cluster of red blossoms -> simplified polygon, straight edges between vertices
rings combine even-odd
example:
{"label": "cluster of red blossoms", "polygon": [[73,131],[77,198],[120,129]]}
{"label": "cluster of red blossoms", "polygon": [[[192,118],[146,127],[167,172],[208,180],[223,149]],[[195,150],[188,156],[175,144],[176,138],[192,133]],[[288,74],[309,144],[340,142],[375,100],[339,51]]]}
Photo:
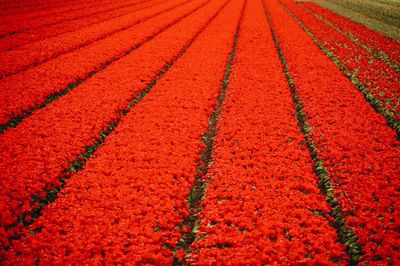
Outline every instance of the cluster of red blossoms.
{"label": "cluster of red blossoms", "polygon": [[340,244],[334,228],[329,225],[330,219],[325,219],[331,210],[318,188],[318,177],[313,173],[311,159],[307,149],[303,143],[305,140],[298,128],[289,86],[282,72],[282,67],[277,54],[261,1],[249,1],[243,19],[231,80],[223,106],[219,124],[219,130],[214,142],[213,164],[210,169],[207,177],[209,183],[200,214],[199,240],[193,244],[192,262],[200,261],[206,264],[215,264],[224,260],[228,265],[259,264],[286,264],[292,262],[331,264],[340,261],[344,264],[348,259],[344,251],[344,246]]}
{"label": "cluster of red blossoms", "polygon": [[[35,106],[45,102],[49,97],[62,91],[69,87],[73,87],[85,80],[112,62],[117,60],[133,50],[137,48],[149,39],[153,38],[196,10],[207,1],[203,0],[177,6],[170,4],[167,8],[165,5],[146,11],[134,12],[132,16],[135,20],[126,22],[122,19],[123,25],[130,25],[126,29],[118,31],[108,37],[77,49],[72,52],[63,54],[54,59],[22,72],[0,80],[0,86],[4,88],[0,93],[0,125],[6,123],[15,116],[20,116],[29,111]],[[97,39],[100,36],[91,31],[89,26],[88,32]],[[76,42],[82,41],[83,37],[79,38],[74,38],[70,39]],[[33,45],[27,45],[20,48],[24,51]],[[112,30],[118,29],[118,24],[113,24]],[[65,43],[60,42],[61,47],[65,47]],[[173,10],[170,10],[171,6],[176,6]],[[150,13],[155,16],[149,17]],[[105,33],[108,30],[102,29]],[[73,33],[64,34],[62,35],[74,34]],[[154,15],[157,11],[158,15]],[[46,39],[43,42],[50,40]]]}
{"label": "cluster of red blossoms", "polygon": [[52,37],[30,43],[2,53],[0,56],[0,60],[2,63],[0,70],[0,78],[20,72],[32,66],[40,64],[58,56],[77,49],[97,41],[102,40],[114,34],[132,27],[132,26],[161,13],[168,11],[187,2],[186,0],[165,3],[151,7],[142,9],[126,15],[85,27],[79,29],[75,31],[69,32]]}
{"label": "cluster of red blossoms", "polygon": [[[114,64],[92,78],[64,97],[27,119],[14,130],[5,131],[2,137],[18,132],[36,115],[52,113],[49,108],[54,108],[54,123],[63,110],[67,111],[76,110],[75,115],[81,114],[82,120],[66,119],[49,128],[39,126],[32,131],[23,131],[24,135],[33,132],[43,137],[42,143],[31,144],[49,147],[48,152],[57,157],[61,149],[70,156],[75,152],[62,149],[62,145],[75,148],[88,141],[91,127],[100,128],[106,114],[114,115],[117,103],[143,86],[146,80],[157,75],[158,71],[190,41],[196,38],[190,48],[171,68],[146,97],[121,122],[119,126],[96,153],[81,173],[72,175],[66,187],[55,202],[44,209],[41,217],[21,235],[22,239],[13,241],[10,248],[2,253],[5,264],[26,263],[50,263],[80,262],[95,263],[103,260],[111,262],[172,263],[172,250],[165,247],[176,246],[182,234],[176,228],[189,214],[186,199],[193,183],[201,152],[204,148],[201,138],[208,128],[208,120],[214,108],[224,74],[226,63],[230,54],[243,2],[239,0],[230,3],[213,1],[158,36],[135,52]],[[38,190],[50,181],[44,179],[40,172],[47,169],[45,164],[43,169],[37,168],[37,176],[24,195],[25,199],[15,198],[20,201],[29,199],[27,193],[34,189]],[[74,129],[62,131],[68,139],[60,143],[55,141],[50,145],[51,139],[63,140],[54,130],[57,126],[66,128],[74,125]],[[74,108],[71,102],[61,102],[69,98],[82,104]],[[19,205],[4,207],[20,213]],[[29,174],[26,168],[20,165],[21,174]],[[11,202],[11,195],[5,195],[10,197],[1,202]],[[94,121],[100,124],[80,125]],[[19,165],[11,162],[11,158],[5,158],[11,165]],[[85,111],[85,106],[98,108]],[[32,163],[42,160],[32,157]],[[53,165],[59,164],[60,160],[54,160]],[[78,95],[78,93],[92,93],[89,95]],[[46,135],[39,130],[49,130]],[[79,130],[87,130],[79,134],[75,134]],[[18,156],[26,156],[19,152]],[[41,122],[37,120],[32,125]]]}
{"label": "cluster of red blossoms", "polygon": [[[143,0],[129,3],[117,2],[110,0],[102,1],[101,5],[94,3],[80,0],[60,1],[49,0],[45,1],[41,0],[35,1],[34,5],[28,6],[24,5],[23,1],[18,0],[8,1],[1,2],[1,7],[0,14],[4,23],[0,26],[0,36],[6,38],[14,35],[18,36],[22,33],[28,33],[35,34],[44,27],[51,28],[57,24],[61,24],[67,27],[72,27],[80,24],[83,19],[90,21],[94,18],[97,18],[101,15],[105,16],[111,12],[115,12],[125,10],[122,8],[130,8],[142,3],[154,4],[154,1],[147,1]],[[125,9],[127,14],[132,9]],[[62,29],[61,31],[56,33],[63,33]]]}
{"label": "cluster of red blossoms", "polygon": [[305,11],[298,7],[296,12],[296,4],[288,0],[283,0],[284,4],[276,1],[270,1],[269,9],[289,68],[301,99],[308,122],[312,128],[311,135],[320,159],[328,170],[335,190],[335,196],[342,206],[344,219],[348,227],[354,231],[364,249],[363,259],[369,261],[400,262],[400,235],[398,229],[400,224],[399,201],[400,169],[399,142],[395,131],[389,128],[384,117],[373,110],[364,97],[357,89],[324,54],[302,28],[297,24],[283,7],[289,8],[296,16]]}
{"label": "cluster of red blossoms", "polygon": [[[13,29],[25,31],[20,34],[14,34],[4,37],[0,45],[0,51],[12,50],[18,47],[32,42],[41,40],[61,34],[78,30],[85,27],[125,15],[155,4],[157,1],[142,1],[144,4],[132,3],[122,3],[113,1],[109,1],[100,6],[87,3],[83,3],[79,7],[75,6],[71,9],[66,6],[55,13],[57,16],[49,16],[49,12],[47,9],[36,12],[31,12],[27,14],[22,13],[20,16],[12,15],[3,19],[2,30],[14,31]],[[43,18],[40,20],[33,20],[39,16]],[[87,8],[90,12],[86,11]]]}
{"label": "cluster of red blossoms", "polygon": [[[3,192],[0,197],[2,203],[0,215],[1,226],[6,228],[15,224],[22,215],[37,208],[37,204],[32,201],[32,197],[39,195],[42,190],[50,191],[59,186],[59,179],[68,168],[70,163],[99,137],[102,130],[107,128],[110,122],[117,120],[121,116],[116,112],[126,109],[133,98],[147,88],[147,84],[151,83],[153,78],[186,47],[188,41],[192,40],[212,18],[223,3],[211,3],[184,19],[141,47],[136,51],[121,59],[91,78],[63,97],[24,120],[16,129],[9,129],[0,136],[0,158],[1,177],[0,182]],[[17,227],[12,230],[8,230],[3,237],[2,242],[7,243],[7,236],[16,234]],[[160,47],[166,47],[160,51]]]}
{"label": "cluster of red blossoms", "polygon": [[[357,78],[360,83],[380,102],[380,106],[390,113],[394,120],[400,121],[400,56],[398,52],[400,48],[400,43],[396,41],[386,38],[374,32],[370,34],[371,30],[368,30],[359,25],[350,29],[345,28],[339,30],[327,24],[313,14],[291,0],[284,1],[286,6],[304,25],[329,51],[333,53],[346,68],[349,73]],[[366,38],[371,39],[366,45],[375,45],[368,49],[358,44],[348,37],[349,35],[344,32],[345,30],[350,31],[351,35],[355,37],[362,35],[365,37],[359,40],[362,41]],[[333,16],[329,15],[329,20],[339,16],[337,15]],[[387,59],[379,58],[386,54]],[[338,24],[337,27],[342,24]]]}
{"label": "cluster of red blossoms", "polygon": [[[373,88],[383,88],[394,69],[386,64],[399,59],[381,43],[397,46],[395,42],[374,33],[375,42],[358,37],[364,48],[345,35],[345,30],[360,35],[370,32],[338,15],[330,19],[332,24],[344,24],[335,28],[315,16],[310,10],[327,20],[329,12],[311,4],[300,5],[291,0],[142,0],[122,1],[100,0],[95,4],[82,0],[39,0],[33,3],[22,0],[7,0],[0,3],[0,18],[6,22],[0,29],[0,112],[0,265],[95,264],[275,264],[305,264],[400,263],[400,216],[398,199],[400,191],[400,143],[382,115],[374,110],[364,96],[315,43],[320,42],[344,64],[348,71],[360,70],[357,76],[382,101],[391,103],[395,94],[383,94]],[[396,81],[391,80],[386,92],[395,93]],[[363,62],[379,54],[387,55],[386,59]],[[350,61],[349,52],[361,61]]]}

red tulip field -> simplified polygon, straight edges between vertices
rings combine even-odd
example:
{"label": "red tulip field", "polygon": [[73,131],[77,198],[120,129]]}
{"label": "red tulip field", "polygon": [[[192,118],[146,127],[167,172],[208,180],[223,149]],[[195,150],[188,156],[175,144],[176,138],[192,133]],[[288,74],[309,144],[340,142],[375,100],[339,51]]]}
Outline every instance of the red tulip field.
{"label": "red tulip field", "polygon": [[0,4],[0,207],[0,265],[357,265],[400,265],[400,41],[385,36],[313,2],[289,0],[98,0],[2,0]]}

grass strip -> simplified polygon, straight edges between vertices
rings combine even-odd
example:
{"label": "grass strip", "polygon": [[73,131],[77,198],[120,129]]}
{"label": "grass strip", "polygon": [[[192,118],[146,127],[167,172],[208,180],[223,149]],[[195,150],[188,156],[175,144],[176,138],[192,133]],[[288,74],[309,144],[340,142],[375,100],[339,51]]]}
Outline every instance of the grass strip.
{"label": "grass strip", "polygon": [[346,8],[353,10],[353,11],[361,13],[366,16],[377,20],[389,25],[396,27],[400,26],[399,14],[397,14],[398,8],[394,7],[389,7],[376,3],[372,1],[360,0],[327,0]]}
{"label": "grass strip", "polygon": [[376,51],[364,44],[355,37],[349,32],[342,31],[338,26],[327,20],[318,14],[314,12],[305,6],[300,4],[299,6],[317,18],[337,31],[343,34],[349,38],[352,41],[358,45],[369,53],[374,57],[382,61],[392,68],[397,72],[395,73],[400,73],[400,66],[398,65],[389,58],[382,50],[378,50]]}
{"label": "grass strip", "polygon": [[335,13],[342,15],[344,17],[375,31],[379,32],[384,35],[391,38],[396,40],[400,40],[400,29],[391,25],[386,24],[381,21],[368,17],[362,14],[329,1],[325,0],[310,0],[313,2],[321,6],[330,10]]}

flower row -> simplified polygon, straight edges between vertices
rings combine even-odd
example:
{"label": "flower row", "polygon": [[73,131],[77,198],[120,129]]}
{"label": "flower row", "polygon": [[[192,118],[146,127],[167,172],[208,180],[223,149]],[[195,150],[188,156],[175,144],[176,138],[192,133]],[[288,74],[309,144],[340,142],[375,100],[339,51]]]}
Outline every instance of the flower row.
{"label": "flower row", "polygon": [[345,224],[359,239],[359,243],[363,246],[364,254],[361,259],[367,262],[375,263],[380,262],[398,264],[400,260],[399,225],[399,189],[400,181],[396,177],[400,176],[400,160],[399,151],[400,143],[397,139],[396,132],[388,127],[384,118],[379,114],[365,101],[364,97],[318,47],[314,41],[295,21],[283,7],[288,6],[290,10],[294,10],[295,3],[288,0],[279,4],[277,0],[272,0],[268,6],[275,24],[278,37],[282,44],[282,49],[302,103],[307,120],[311,127],[310,138],[313,140],[318,157],[329,173],[336,200],[342,207]]}
{"label": "flower row", "polygon": [[[20,46],[69,32],[73,31],[112,19],[119,17],[154,4],[155,1],[147,1],[133,4],[117,4],[102,6],[98,8],[89,9],[90,13],[86,12],[65,20],[57,22],[53,22],[45,25],[41,25],[35,28],[22,30],[24,32],[19,32],[2,38],[0,42],[0,53],[8,50],[12,50]],[[50,15],[44,18],[50,18],[53,16]],[[34,24],[30,20],[29,25]]]}
{"label": "flower row", "polygon": [[98,5],[105,7],[112,5],[113,1],[107,0],[103,0],[96,3],[97,4],[81,1],[60,1],[57,6],[48,2],[44,5],[40,6],[40,3],[35,2],[36,5],[28,6],[24,6],[6,7],[2,10],[4,14],[0,13],[3,22],[0,26],[0,35],[5,35],[18,33],[39,27],[61,22],[61,21],[70,19],[87,14]]}
{"label": "flower row", "polygon": [[204,5],[209,0],[197,0],[188,4],[180,6],[170,11],[151,18],[135,26],[115,34],[109,37],[56,58],[38,66],[12,76],[0,80],[0,85],[3,89],[0,93],[0,124],[5,124],[15,117],[21,116],[47,101],[49,97],[74,87],[105,67],[114,61],[124,56],[172,26]]}
{"label": "flower row", "polygon": [[[22,264],[70,264],[119,263],[140,264],[151,263],[159,265],[171,264],[173,260],[173,247],[181,237],[181,232],[175,228],[188,216],[187,196],[194,181],[197,163],[200,159],[200,154],[204,146],[201,141],[201,137],[208,128],[208,119],[214,108],[224,74],[227,59],[231,50],[243,0],[235,0],[229,2],[201,34],[186,52],[157,83],[151,92],[128,114],[123,118],[122,122],[88,162],[83,171],[72,176],[65,189],[54,203],[43,210],[43,214],[30,229],[33,235],[14,241],[13,247],[3,255],[7,258],[3,265]],[[204,12],[198,12],[195,20],[185,28],[174,26],[180,35],[190,30],[205,17]],[[169,49],[179,35],[169,35],[169,42],[159,47],[159,53]],[[222,2],[217,1],[214,5],[214,14]],[[149,66],[158,62],[146,58]],[[124,72],[131,73],[127,67]]]}
{"label": "flower row", "polygon": [[[324,46],[328,50],[333,53],[345,68],[349,75],[354,77],[367,89],[367,93],[371,93],[380,103],[380,107],[389,112],[390,116],[396,121],[400,121],[400,75],[395,69],[391,67],[382,60],[378,59],[361,46],[354,42],[341,32],[326,24],[309,12],[302,8],[291,0],[286,0],[285,5]],[[395,53],[399,50],[400,44],[393,48]]]}
{"label": "flower row", "polygon": [[[79,154],[84,153],[86,147],[92,145],[95,139],[99,138],[100,132],[109,126],[110,122],[115,121],[120,118],[119,111],[127,109],[130,100],[147,88],[165,67],[173,61],[180,53],[204,28],[224,3],[214,1],[178,23],[141,47],[133,53],[112,64],[63,97],[49,105],[45,108],[36,112],[25,120],[15,129],[10,129],[0,136],[0,164],[1,174],[0,185],[3,191],[0,196],[1,208],[0,217],[1,227],[6,228],[16,223],[23,214],[32,210],[35,206],[31,206],[33,197],[39,197],[44,188],[48,191],[60,186],[59,179]],[[2,240],[3,244],[7,244],[7,237],[19,232],[8,231]]]}
{"label": "flower row", "polygon": [[130,28],[152,18],[157,15],[170,11],[174,8],[185,4],[189,0],[174,0],[147,8],[119,17],[109,20],[71,32],[66,33],[19,47],[13,50],[4,52],[0,54],[0,60],[2,63],[0,69],[0,78],[17,73],[55,58],[59,56],[104,39],[122,31]]}
{"label": "flower row", "polygon": [[217,264],[222,261],[228,265],[294,264],[303,263],[312,264],[316,263],[329,264],[340,261],[344,263],[348,258],[344,251],[344,245],[339,244],[335,228],[331,227],[329,215],[330,209],[318,187],[318,179],[312,170],[312,161],[297,123],[289,86],[284,76],[281,64],[274,44],[261,1],[248,1],[238,42],[237,55],[218,126],[219,130],[214,142],[213,163],[206,178],[209,183],[199,216],[201,219],[198,236],[199,240],[192,245],[193,252],[186,260],[206,265]]}

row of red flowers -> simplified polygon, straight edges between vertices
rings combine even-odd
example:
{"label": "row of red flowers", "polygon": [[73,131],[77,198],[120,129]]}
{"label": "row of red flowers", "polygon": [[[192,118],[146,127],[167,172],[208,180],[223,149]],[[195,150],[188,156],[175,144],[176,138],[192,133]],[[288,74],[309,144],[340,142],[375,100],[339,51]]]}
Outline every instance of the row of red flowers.
{"label": "row of red flowers", "polygon": [[[243,0],[236,0],[230,2],[199,36],[187,51],[158,82],[151,92],[124,118],[119,126],[95,154],[95,158],[89,160],[84,170],[71,178],[65,190],[56,201],[45,209],[43,214],[30,229],[37,233],[33,236],[28,236],[21,241],[15,241],[13,247],[3,254],[6,258],[5,265],[16,264],[65,264],[122,263],[137,264],[141,263],[172,264],[174,251],[167,247],[176,245],[181,236],[181,232],[175,228],[188,216],[187,196],[194,181],[197,163],[200,159],[200,154],[204,146],[201,141],[201,137],[208,128],[208,119],[214,108],[228,57],[231,50]],[[224,3],[215,0],[208,8],[214,9],[196,13],[191,25],[181,23],[173,28],[180,33],[170,34],[168,41],[158,46],[160,54],[164,49],[169,50],[179,35],[193,31],[193,27],[209,16],[204,13],[214,13]],[[150,56],[142,59],[150,65],[156,63]],[[129,73],[132,68],[127,68],[124,72]],[[118,84],[126,83],[122,79]]]}
{"label": "row of red flowers", "polygon": [[[341,32],[336,30],[323,22],[297,4],[289,0],[284,2],[290,10],[315,36],[328,50],[334,54],[352,75],[353,75],[367,88],[368,92],[373,94],[375,98],[381,102],[381,107],[390,112],[394,120],[400,121],[400,73],[396,73],[395,69],[389,66],[382,60],[378,59],[366,50],[351,40]],[[394,55],[400,48],[399,42],[396,46],[392,46]]]}
{"label": "row of red flowers", "polygon": [[213,163],[206,178],[209,182],[200,217],[199,240],[193,244],[192,262],[198,261],[206,265],[216,264],[222,261],[228,265],[293,264],[301,263],[322,264],[345,263],[348,259],[343,246],[338,241],[335,229],[328,223],[332,220],[325,217],[332,211],[318,188],[318,179],[312,170],[312,161],[295,118],[295,112],[289,87],[284,75],[268,25],[261,1],[248,1],[238,42],[237,55],[220,119],[218,133],[214,142]]}
{"label": "row of red flowers", "polygon": [[[36,11],[44,9],[44,5],[48,5],[48,8],[52,8],[61,4],[58,0],[48,0],[50,1],[39,0],[34,3],[30,2],[27,2],[23,0],[4,0],[0,2],[0,14],[3,15],[9,15],[14,14],[15,10],[20,10],[22,14],[23,13],[27,13]],[[80,0],[72,0],[69,2],[75,2]]]}
{"label": "row of red flowers", "polygon": [[58,6],[67,6],[70,4],[78,4],[86,1],[84,0],[71,0],[66,3],[64,1],[60,0],[39,0],[32,2],[34,1],[18,0],[5,0],[1,1],[0,6],[3,8],[1,13],[11,13],[16,9],[22,9],[21,12],[25,13],[44,9],[48,8],[52,8]]}
{"label": "row of red flowers", "polygon": [[197,0],[187,4],[179,6],[169,12],[165,12],[159,15],[146,20],[139,24],[117,33],[109,37],[56,58],[38,66],[12,76],[0,80],[0,86],[4,89],[0,91],[0,124],[4,124],[11,119],[17,116],[21,116],[32,108],[45,102],[48,97],[68,88],[77,82],[79,83],[103,68],[110,62],[117,60],[148,40],[154,37],[207,2],[209,0]]}
{"label": "row of red flowers", "polygon": [[[59,17],[55,14],[48,15],[44,17],[40,17],[37,21],[37,26],[33,27],[34,21],[30,20],[26,26],[14,26],[18,28],[17,33],[3,38],[0,43],[0,52],[11,50],[23,45],[73,31],[96,24],[125,15],[154,4],[160,0],[142,0],[141,2],[125,4],[120,2],[102,5],[101,4],[97,7],[82,10],[78,13],[56,22],[53,21],[49,22],[45,21],[52,18],[54,21],[54,16]],[[69,11],[67,14],[71,14]]]}
{"label": "row of red flowers", "polygon": [[189,0],[173,0],[137,11],[114,19],[109,20],[71,32],[66,33],[19,47],[13,50],[0,53],[0,62],[3,62],[0,66],[0,78],[14,74],[52,59],[90,44],[104,39],[116,33],[120,32],[149,19],[157,15],[189,2]]}
{"label": "row of red flowers", "polygon": [[18,15],[24,15],[30,13],[33,15],[47,15],[52,13],[37,13],[40,12],[46,11],[61,14],[67,12],[71,12],[85,5],[89,8],[95,5],[88,5],[87,1],[83,0],[71,0],[66,2],[61,0],[39,0],[35,1],[17,0],[3,0],[0,4],[0,15],[8,17],[13,15],[18,19]]}
{"label": "row of red flowers", "polygon": [[[56,5],[47,1],[42,5],[36,0],[34,5],[16,5],[12,7],[9,5],[0,10],[1,21],[3,22],[0,26],[0,36],[5,35],[23,32],[27,30],[60,22],[64,20],[72,19],[76,17],[88,14],[91,10],[96,9],[96,6],[100,5],[104,7],[113,3],[113,1],[107,0],[101,0],[100,2],[94,3],[82,1],[61,1]],[[3,5],[5,4],[2,0]]]}
{"label": "row of red flowers", "polygon": [[[278,36],[281,41],[283,51],[296,86],[302,100],[307,119],[312,128],[311,136],[314,141],[320,159],[327,168],[334,186],[336,197],[343,208],[345,222],[355,233],[363,247],[365,254],[362,259],[369,262],[400,263],[400,235],[398,229],[400,224],[399,207],[399,193],[400,160],[399,151],[400,143],[396,138],[396,132],[388,127],[384,118],[372,109],[358,90],[324,54],[312,40],[283,8],[284,7],[275,0],[268,3],[269,10],[275,23]],[[296,4],[289,0],[284,0],[285,5],[294,11]],[[301,11],[296,11],[297,16]],[[327,30],[325,34],[331,34]]]}
{"label": "row of red flowers", "polygon": [[298,4],[300,4],[332,23],[337,27],[339,27],[342,31],[352,35],[376,53],[379,54],[388,56],[396,65],[400,66],[400,45],[399,41],[389,38],[377,32],[371,30],[361,25],[343,17],[337,14],[314,3],[310,2],[303,2]]}
{"label": "row of red flowers", "polygon": [[39,194],[43,189],[50,190],[60,185],[58,179],[80,153],[85,152],[85,147],[93,144],[94,140],[98,138],[102,129],[108,127],[109,123],[116,120],[120,115],[116,112],[127,108],[129,100],[146,88],[164,67],[175,58],[212,18],[216,11],[224,4],[216,0],[178,23],[141,47],[133,53],[116,62],[97,74],[74,90],[45,108],[35,113],[24,121],[15,129],[10,129],[0,136],[0,186],[2,190],[0,197],[0,220],[2,229],[1,246],[9,245],[7,240],[8,236],[18,233],[18,228],[6,231],[6,228],[15,223],[26,212],[34,209],[36,205],[32,206],[32,197]]}

